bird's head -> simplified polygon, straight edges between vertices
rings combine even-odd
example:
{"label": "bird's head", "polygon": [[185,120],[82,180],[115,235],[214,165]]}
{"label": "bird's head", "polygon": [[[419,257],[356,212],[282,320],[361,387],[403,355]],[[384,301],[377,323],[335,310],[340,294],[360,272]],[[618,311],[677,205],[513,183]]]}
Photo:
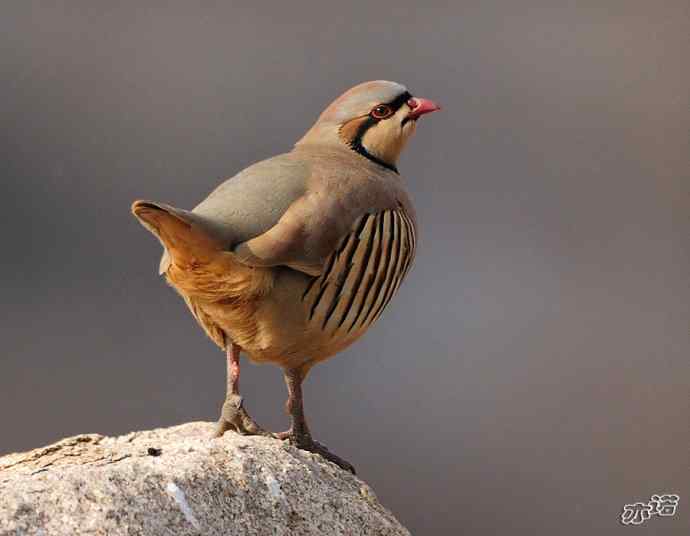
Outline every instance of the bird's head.
{"label": "bird's head", "polygon": [[317,121],[298,144],[343,144],[362,156],[396,172],[397,161],[407,141],[415,130],[417,119],[423,115],[441,109],[433,101],[411,95],[405,87],[397,83],[388,81],[373,81],[360,84],[348,90],[329,105],[322,113]]}

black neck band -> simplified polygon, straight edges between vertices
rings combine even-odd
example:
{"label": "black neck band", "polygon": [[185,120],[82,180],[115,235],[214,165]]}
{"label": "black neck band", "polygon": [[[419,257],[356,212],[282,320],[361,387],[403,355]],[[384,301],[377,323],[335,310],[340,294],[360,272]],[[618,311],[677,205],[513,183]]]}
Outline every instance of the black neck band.
{"label": "black neck band", "polygon": [[386,162],[368,152],[362,144],[363,137],[367,130],[379,121],[370,116],[359,127],[356,135],[350,144],[350,147],[359,154],[376,163],[398,174],[397,168],[393,165]]}
{"label": "black neck band", "polygon": [[[359,154],[389,170],[399,174],[397,167],[384,161],[368,152],[362,144],[362,140],[366,132],[373,126],[382,120],[369,115],[365,121],[360,125],[354,138],[350,143],[350,147]],[[393,100],[387,104],[393,111],[393,113],[397,112],[401,106],[407,102],[411,97],[410,92],[404,92]]]}

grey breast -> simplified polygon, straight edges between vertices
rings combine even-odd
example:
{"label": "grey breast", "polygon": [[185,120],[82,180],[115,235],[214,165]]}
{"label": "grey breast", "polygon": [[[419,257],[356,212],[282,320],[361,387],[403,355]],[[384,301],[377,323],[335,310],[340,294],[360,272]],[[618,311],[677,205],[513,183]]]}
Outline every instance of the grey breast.
{"label": "grey breast", "polygon": [[412,220],[403,207],[362,215],[356,222],[352,232],[343,237],[335,250],[328,258],[323,273],[311,279],[303,294],[302,299],[308,307],[309,322],[330,333],[335,337],[345,337],[363,332],[376,320],[397,290],[412,264],[416,247],[415,228]]}

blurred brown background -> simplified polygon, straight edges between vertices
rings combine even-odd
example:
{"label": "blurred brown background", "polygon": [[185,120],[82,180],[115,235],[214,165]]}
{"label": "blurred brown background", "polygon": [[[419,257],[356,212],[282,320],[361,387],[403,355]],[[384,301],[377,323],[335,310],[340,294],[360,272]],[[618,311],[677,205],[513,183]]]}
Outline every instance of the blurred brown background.
{"label": "blurred brown background", "polygon": [[[286,2],[280,3],[100,2],[3,1],[0,11],[0,129],[2,144],[2,283],[0,387],[0,453],[29,448],[81,431],[113,434],[193,420],[215,420],[224,394],[224,358],[201,332],[178,297],[156,275],[160,246],[129,215],[129,203],[140,196],[191,208],[219,182],[254,161],[288,150],[330,100],[357,82],[380,78],[401,81],[414,93],[437,100],[445,109],[421,122],[400,166],[416,202],[422,235],[415,269],[379,324],[352,349],[314,370],[306,386],[306,407],[316,436],[356,466],[382,499],[415,534],[686,534],[690,523],[689,419],[690,324],[690,106],[690,5],[687,1],[465,2]],[[267,427],[283,429],[285,391],[278,368],[244,366],[242,388],[248,408]],[[665,491],[681,494],[677,516],[652,519],[636,530],[618,523],[622,506]]]}

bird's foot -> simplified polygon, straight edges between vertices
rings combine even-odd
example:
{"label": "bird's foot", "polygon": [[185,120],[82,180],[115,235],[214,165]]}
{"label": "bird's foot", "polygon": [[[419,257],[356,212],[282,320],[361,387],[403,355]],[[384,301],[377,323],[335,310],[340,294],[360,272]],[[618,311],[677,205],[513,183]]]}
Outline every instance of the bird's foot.
{"label": "bird's foot", "polygon": [[327,460],[335,464],[344,470],[348,471],[354,475],[356,473],[354,468],[350,463],[329,451],[327,447],[314,440],[307,434],[300,435],[295,433],[291,430],[274,434],[276,438],[285,440],[286,439],[294,446],[303,450],[318,454]]}
{"label": "bird's foot", "polygon": [[221,437],[227,430],[232,430],[242,435],[271,435],[257,424],[246,411],[243,406],[243,398],[239,395],[229,395],[223,404],[220,417],[213,435],[213,437]]}
{"label": "bird's foot", "polygon": [[290,439],[290,438],[292,434],[292,429],[281,432],[273,433],[274,437],[280,440],[285,440]]}

